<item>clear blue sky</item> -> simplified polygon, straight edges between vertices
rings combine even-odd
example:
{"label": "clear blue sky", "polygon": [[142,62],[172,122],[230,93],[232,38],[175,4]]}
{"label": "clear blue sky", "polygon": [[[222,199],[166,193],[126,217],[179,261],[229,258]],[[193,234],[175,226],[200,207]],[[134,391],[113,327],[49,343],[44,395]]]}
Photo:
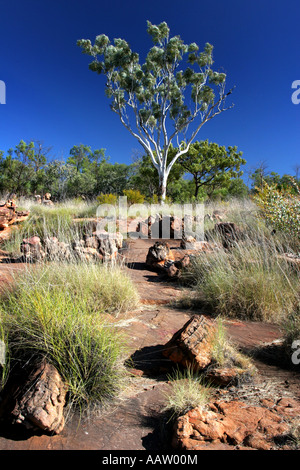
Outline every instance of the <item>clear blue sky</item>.
{"label": "clear blue sky", "polygon": [[111,0],[106,2],[98,0],[0,0],[0,79],[6,83],[6,105],[0,105],[0,149],[6,151],[21,141],[40,140],[47,146],[52,146],[52,157],[66,158],[72,146],[82,143],[95,149],[104,147],[112,162],[131,163],[135,149],[140,150],[139,143],[122,127],[117,116],[109,109],[109,102],[104,93],[105,78],[88,70],[89,56],[83,55],[75,41],[84,38],[95,39],[96,35],[104,33],[112,39],[118,37],[126,39],[134,50],[143,56],[152,45],[146,30],[146,20],[156,24],[166,20],[171,30],[171,35],[180,35],[186,43],[196,42],[201,48],[207,41],[214,45],[215,67],[224,69],[227,74],[227,89],[236,86],[232,99],[235,106],[206,124],[198,136],[198,140],[208,139],[222,145],[237,145],[247,161],[247,168],[255,167],[262,161],[266,162],[269,171],[281,173],[293,173],[293,166],[300,163],[300,106],[292,103],[292,82],[300,79],[300,0],[216,0],[212,2],[197,0]]}

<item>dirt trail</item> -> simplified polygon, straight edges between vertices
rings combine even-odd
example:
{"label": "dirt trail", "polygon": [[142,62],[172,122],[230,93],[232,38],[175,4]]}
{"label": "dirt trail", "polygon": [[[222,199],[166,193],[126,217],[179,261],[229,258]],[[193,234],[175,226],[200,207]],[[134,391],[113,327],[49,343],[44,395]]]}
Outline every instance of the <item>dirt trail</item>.
{"label": "dirt trail", "polygon": [[[97,416],[83,419],[78,426],[78,417],[73,417],[68,420],[64,430],[59,436],[33,435],[21,429],[18,436],[15,429],[0,429],[0,450],[144,450],[162,452],[169,451],[170,442],[165,435],[164,418],[161,412],[165,403],[165,392],[169,386],[167,380],[168,362],[161,354],[162,347],[172,336],[190,317],[191,312],[175,309],[168,304],[182,293],[181,288],[147,267],[145,261],[149,247],[153,244],[153,240],[138,239],[130,242],[125,254],[127,264],[126,269],[136,285],[141,297],[141,308],[119,321],[119,327],[128,335],[131,355],[134,366],[127,390],[114,405]],[[255,392],[261,397],[262,388],[273,396],[293,396],[300,399],[300,381],[299,374],[281,367],[276,363],[277,350],[266,346],[264,355],[254,359],[260,375],[260,385]],[[227,323],[228,333],[239,346],[251,353],[255,347],[270,343],[282,337],[279,328],[274,325],[248,322],[233,321]],[[10,269],[18,269],[15,265],[0,264],[0,283],[10,276]],[[179,241],[170,240],[171,249],[179,248]]]}

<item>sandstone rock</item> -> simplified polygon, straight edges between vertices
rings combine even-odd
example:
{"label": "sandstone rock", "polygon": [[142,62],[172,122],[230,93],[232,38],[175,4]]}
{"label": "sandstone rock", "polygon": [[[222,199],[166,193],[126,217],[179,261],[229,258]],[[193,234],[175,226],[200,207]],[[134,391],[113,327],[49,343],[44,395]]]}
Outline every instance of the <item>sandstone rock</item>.
{"label": "sandstone rock", "polygon": [[211,245],[206,241],[198,240],[194,237],[190,235],[188,236],[183,236],[181,241],[181,245],[180,245],[182,249],[193,250],[195,250],[199,252],[211,252],[213,249],[212,245]]}
{"label": "sandstone rock", "polygon": [[[215,345],[218,340],[218,323],[214,320],[208,318],[201,315],[195,315],[177,332],[173,336],[169,342],[164,347],[163,355],[172,361],[194,370],[201,371],[208,381],[216,386],[238,385],[243,382],[252,380],[257,371],[251,361],[240,353],[230,341],[225,341],[217,355],[215,353]],[[221,356],[221,364],[219,358]]]}
{"label": "sandstone rock", "polygon": [[151,232],[150,227],[147,222],[142,222],[142,221],[138,223],[136,231],[140,233],[141,234],[141,238],[147,238],[149,237]]}
{"label": "sandstone rock", "polygon": [[67,389],[58,372],[54,366],[44,361],[38,368],[31,373],[25,385],[18,390],[16,394],[16,403],[12,412],[13,422],[25,425],[28,428],[39,428],[47,432],[52,432],[58,434],[64,429],[64,416],[63,414]]}
{"label": "sandstone rock", "polygon": [[75,255],[82,261],[101,261],[103,260],[103,256],[96,248],[88,247],[81,247],[75,246],[74,249]]}
{"label": "sandstone rock", "polygon": [[172,278],[178,277],[180,274],[180,270],[176,266],[174,262],[172,262],[169,267],[166,268],[167,275]]}
{"label": "sandstone rock", "polygon": [[97,231],[92,234],[97,238],[99,244],[98,246],[98,250],[104,261],[109,261],[113,260],[117,258],[118,252],[122,247],[123,243],[123,235],[119,232],[114,233],[110,233],[103,231]]}
{"label": "sandstone rock", "polygon": [[13,206],[7,207],[6,203],[2,206],[0,206],[0,228],[1,230],[6,228],[10,225],[16,220],[15,207]]}
{"label": "sandstone rock", "polygon": [[99,248],[99,241],[96,236],[86,236],[84,241],[85,243],[85,247],[97,249]]}
{"label": "sandstone rock", "polygon": [[[200,450],[203,448],[208,448],[212,449],[221,445],[230,446],[231,449],[238,448],[265,450],[269,450],[275,447],[275,443],[274,439],[288,433],[289,429],[289,424],[283,421],[283,416],[268,409],[262,406],[247,405],[246,403],[236,400],[229,402],[220,401],[209,403],[207,407],[199,407],[192,410],[177,419],[174,428],[172,443],[173,447],[183,450]],[[297,418],[297,413],[294,409],[294,417]]]}
{"label": "sandstone rock", "polygon": [[172,252],[168,243],[166,242],[156,242],[153,246],[149,248],[146,259],[146,264],[149,266],[160,269],[164,269],[170,265],[170,262],[174,262],[175,260],[174,256]]}
{"label": "sandstone rock", "polygon": [[177,216],[172,216],[170,219],[170,238],[179,239],[182,237],[183,233],[183,222],[182,218],[176,217]]}
{"label": "sandstone rock", "polygon": [[183,327],[182,329],[175,333],[169,342],[165,346],[163,353],[164,356],[176,363],[179,363],[185,366],[190,366],[194,369],[203,369],[211,363],[212,359],[212,341],[216,333],[216,327],[214,322],[201,315],[192,317]]}
{"label": "sandstone rock", "polygon": [[179,270],[182,269],[186,268],[190,263],[191,260],[190,255],[185,255],[184,257],[176,261],[175,260],[175,265]]}
{"label": "sandstone rock", "polygon": [[225,386],[231,384],[236,384],[240,378],[241,378],[245,375],[247,371],[240,369],[236,367],[213,367],[207,371],[206,376],[209,382],[215,385],[220,386]]}
{"label": "sandstone rock", "polygon": [[40,238],[37,236],[33,236],[31,237],[23,240],[20,247],[21,252],[26,262],[35,262],[40,261],[44,259],[46,255],[45,251],[43,249]]}

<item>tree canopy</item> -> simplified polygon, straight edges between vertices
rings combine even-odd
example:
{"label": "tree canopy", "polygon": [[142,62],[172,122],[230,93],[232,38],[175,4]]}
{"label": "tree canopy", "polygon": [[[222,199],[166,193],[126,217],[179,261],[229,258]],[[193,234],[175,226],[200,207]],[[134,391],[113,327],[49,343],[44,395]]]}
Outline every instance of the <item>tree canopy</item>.
{"label": "tree canopy", "polygon": [[[89,66],[92,71],[106,76],[106,94],[111,101],[111,109],[118,115],[121,122],[130,133],[139,141],[158,173],[161,198],[165,199],[167,180],[170,172],[177,159],[188,151],[190,145],[195,139],[202,126],[208,121],[225,110],[225,99],[231,92],[225,93],[225,83],[226,75],[213,69],[213,45],[206,43],[202,52],[196,43],[187,44],[177,35],[170,38],[170,30],[166,22],[154,25],[148,20],[146,29],[155,45],[148,52],[145,63],[140,63],[139,54],[132,51],[127,41],[119,38],[112,43],[105,34],[98,35],[93,45],[89,39],[80,39],[77,43],[85,54],[90,55],[93,59]],[[178,149],[176,155],[168,162],[169,151],[171,144]],[[185,57],[185,68],[180,67]]]}
{"label": "tree canopy", "polygon": [[178,161],[186,172],[193,176],[195,187],[195,198],[197,198],[200,188],[204,185],[210,194],[216,189],[221,187],[222,185],[226,186],[231,179],[240,177],[243,173],[239,168],[247,162],[242,157],[242,152],[238,152],[236,147],[229,146],[226,150],[226,146],[220,146],[216,143],[210,143],[207,139],[206,141],[196,142],[192,143],[188,152],[180,157]]}

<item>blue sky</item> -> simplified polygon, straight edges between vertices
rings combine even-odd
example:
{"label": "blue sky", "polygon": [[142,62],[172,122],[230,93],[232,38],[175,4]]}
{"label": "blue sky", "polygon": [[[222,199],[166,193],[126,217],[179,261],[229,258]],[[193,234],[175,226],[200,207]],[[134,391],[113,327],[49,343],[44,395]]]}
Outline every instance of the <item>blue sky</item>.
{"label": "blue sky", "polygon": [[196,42],[201,48],[207,41],[214,45],[215,69],[222,68],[227,74],[227,89],[236,86],[232,98],[235,106],[203,126],[197,139],[214,141],[221,145],[236,145],[247,161],[247,169],[251,170],[264,160],[270,172],[293,173],[293,167],[300,163],[300,106],[292,103],[292,82],[300,79],[300,7],[299,0],[278,1],[274,0],[217,0],[210,2],[199,0],[154,0],[145,2],[134,0],[86,1],[68,0],[0,0],[0,79],[6,83],[6,105],[0,105],[0,149],[5,151],[17,145],[21,139],[42,141],[45,146],[52,146],[52,157],[61,159],[66,158],[72,146],[82,143],[95,149],[104,147],[112,162],[131,163],[133,155],[141,149],[138,143],[122,126],[117,117],[109,108],[109,102],[104,93],[105,78],[92,72],[87,68],[91,58],[82,54],[75,41],[84,38],[94,40],[97,35],[104,33],[111,39],[118,37],[126,39],[134,50],[143,57],[152,45],[146,30],[147,19],[155,24],[166,21],[171,29],[171,35],[180,35],[186,43]]}

